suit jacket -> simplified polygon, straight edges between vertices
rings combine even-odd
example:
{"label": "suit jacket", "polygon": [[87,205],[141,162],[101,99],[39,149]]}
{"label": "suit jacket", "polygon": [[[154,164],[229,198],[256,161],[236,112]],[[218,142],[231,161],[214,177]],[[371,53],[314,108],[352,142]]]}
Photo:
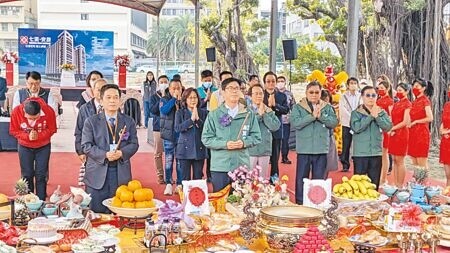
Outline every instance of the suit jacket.
{"label": "suit jacket", "polygon": [[[275,95],[275,106],[274,106],[270,108],[274,111],[280,122],[282,122],[282,115],[285,115],[289,113],[289,105],[287,100],[287,96],[283,93],[276,90],[274,91]],[[273,132],[272,135],[274,139],[282,139],[283,135],[283,127],[280,127],[277,131]],[[269,94],[265,89],[264,93],[264,97],[263,101],[265,105],[268,105],[268,100]]]}
{"label": "suit jacket", "polygon": [[[2,77],[0,77],[0,101],[5,100],[6,100],[6,94],[5,96],[7,89],[6,79]],[[0,106],[2,106],[1,104]]]}
{"label": "suit jacket", "polygon": [[175,118],[175,126],[174,124],[175,131],[179,133],[179,137],[177,141],[176,152],[176,157],[179,159],[193,159],[198,160],[205,159],[208,157],[206,148],[203,144],[201,140],[203,125],[205,121],[207,116],[207,112],[205,109],[199,108],[198,109],[199,120],[193,122],[191,119],[191,112],[186,108],[177,111]]}
{"label": "suit jacket", "polygon": [[[104,185],[108,168],[108,161],[106,158],[106,154],[109,150],[110,146],[109,135],[105,113],[100,113],[90,117],[85,121],[82,132],[82,139],[81,144],[83,152],[87,157],[85,173],[85,182],[87,186],[96,189],[101,189]],[[118,185],[126,184],[127,182],[131,180],[131,167],[130,158],[137,152],[139,145],[137,136],[136,125],[132,118],[122,113],[118,112],[117,117],[118,131],[126,125],[126,130],[129,134],[128,138],[122,140],[118,149],[122,150],[122,158],[119,159],[117,164],[118,168]]]}
{"label": "suit jacket", "polygon": [[86,120],[88,118],[92,116],[97,114],[97,108],[96,110],[94,99],[93,99],[87,103],[83,104],[80,108],[77,118],[74,135],[75,137],[75,149],[77,154],[79,155],[83,154],[82,147],[81,148],[82,133],[83,127]]}

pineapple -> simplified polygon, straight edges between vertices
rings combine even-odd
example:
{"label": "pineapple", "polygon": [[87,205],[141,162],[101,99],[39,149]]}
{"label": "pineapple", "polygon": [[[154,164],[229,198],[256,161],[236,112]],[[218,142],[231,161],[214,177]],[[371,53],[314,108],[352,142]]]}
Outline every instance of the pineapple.
{"label": "pineapple", "polygon": [[428,170],[424,168],[416,167],[414,170],[413,178],[414,178],[416,183],[423,185],[428,176]]}
{"label": "pineapple", "polygon": [[30,219],[29,211],[26,205],[24,196],[26,196],[27,195],[29,191],[27,179],[21,178],[16,183],[14,190],[17,196],[15,200],[15,205],[14,224],[17,225],[26,225],[27,223]]}

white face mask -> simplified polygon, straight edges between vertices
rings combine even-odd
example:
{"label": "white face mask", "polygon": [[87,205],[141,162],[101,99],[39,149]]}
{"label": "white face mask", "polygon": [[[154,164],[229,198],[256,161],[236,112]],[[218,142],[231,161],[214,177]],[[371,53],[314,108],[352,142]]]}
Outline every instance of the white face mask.
{"label": "white face mask", "polygon": [[204,88],[208,89],[209,88],[212,86],[212,82],[203,82],[202,84]]}
{"label": "white face mask", "polygon": [[160,91],[164,91],[168,88],[168,84],[164,83],[160,83],[162,84],[159,84],[159,89]]}
{"label": "white face mask", "polygon": [[285,83],[283,82],[278,82],[277,84],[277,88],[281,90],[285,88]]}

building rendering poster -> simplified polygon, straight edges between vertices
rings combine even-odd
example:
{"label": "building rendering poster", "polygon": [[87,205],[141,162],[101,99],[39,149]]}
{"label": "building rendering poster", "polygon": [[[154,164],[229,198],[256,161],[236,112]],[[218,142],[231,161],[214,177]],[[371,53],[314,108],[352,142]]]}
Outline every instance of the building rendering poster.
{"label": "building rendering poster", "polygon": [[52,29],[27,29],[19,28],[18,34],[19,46],[19,84],[25,84],[25,74],[29,71],[37,71],[41,73],[42,77],[42,84],[45,86],[76,86],[81,87],[86,86],[85,79],[89,72],[93,70],[100,71],[107,80],[113,81],[114,61],[114,33],[107,31],[58,30]]}

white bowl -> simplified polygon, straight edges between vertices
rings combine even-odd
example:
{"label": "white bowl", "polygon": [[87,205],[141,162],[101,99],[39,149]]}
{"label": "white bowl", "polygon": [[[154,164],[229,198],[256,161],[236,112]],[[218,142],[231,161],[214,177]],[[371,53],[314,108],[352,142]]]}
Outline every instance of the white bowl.
{"label": "white bowl", "polygon": [[103,201],[102,204],[119,216],[129,218],[144,218],[157,211],[159,207],[163,205],[163,204],[164,203],[159,200],[155,199],[152,200],[156,203],[154,208],[128,208],[116,207],[112,206],[111,201],[112,203],[112,198],[110,198]]}

